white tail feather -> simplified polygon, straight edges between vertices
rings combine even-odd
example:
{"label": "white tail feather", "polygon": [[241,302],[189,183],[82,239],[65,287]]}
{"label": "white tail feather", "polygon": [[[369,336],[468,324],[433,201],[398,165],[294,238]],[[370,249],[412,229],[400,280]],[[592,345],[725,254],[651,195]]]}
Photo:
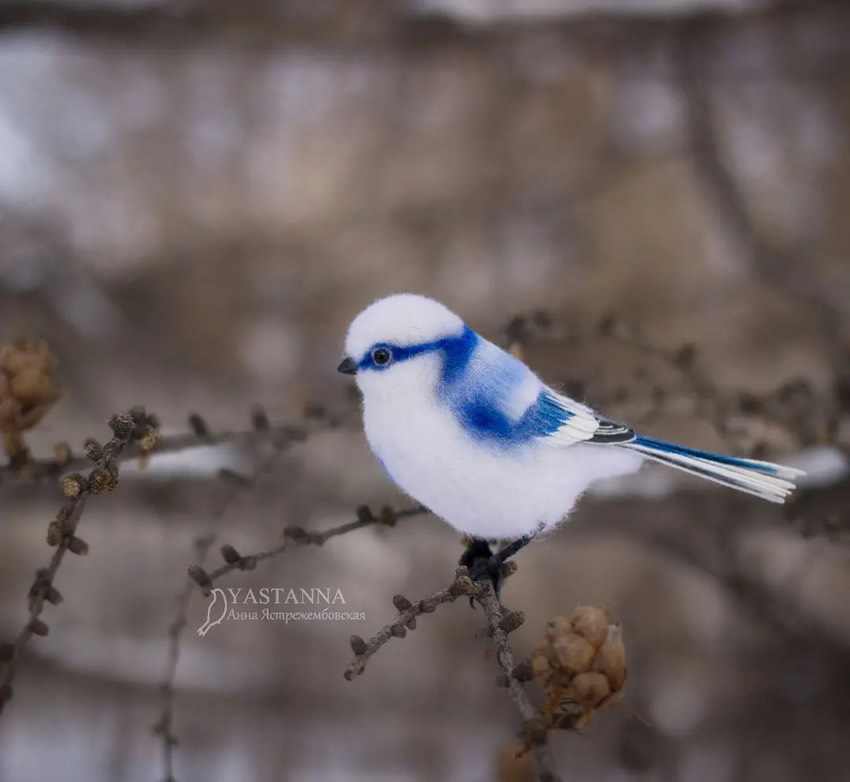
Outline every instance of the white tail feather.
{"label": "white tail feather", "polygon": [[777,503],[784,503],[789,494],[796,488],[791,479],[803,475],[804,471],[763,461],[742,459],[740,465],[714,460],[708,452],[703,456],[693,455],[697,452],[684,453],[666,448],[659,448],[647,443],[642,443],[639,439],[625,445],[629,449],[637,451],[649,459],[731,488]]}

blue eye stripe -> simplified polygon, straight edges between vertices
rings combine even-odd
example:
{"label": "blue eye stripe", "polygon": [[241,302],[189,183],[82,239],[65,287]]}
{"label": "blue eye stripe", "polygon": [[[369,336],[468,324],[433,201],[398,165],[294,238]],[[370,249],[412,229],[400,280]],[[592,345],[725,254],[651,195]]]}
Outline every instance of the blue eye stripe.
{"label": "blue eye stripe", "polygon": [[[413,345],[401,346],[388,343],[377,343],[371,346],[358,363],[358,369],[366,370],[384,371],[396,363],[403,362],[424,354],[439,352],[444,353],[443,382],[451,382],[463,372],[478,341],[477,334],[466,326],[463,333],[458,336]],[[390,361],[382,365],[376,364],[373,358],[374,352],[380,349],[387,350],[391,356]]]}

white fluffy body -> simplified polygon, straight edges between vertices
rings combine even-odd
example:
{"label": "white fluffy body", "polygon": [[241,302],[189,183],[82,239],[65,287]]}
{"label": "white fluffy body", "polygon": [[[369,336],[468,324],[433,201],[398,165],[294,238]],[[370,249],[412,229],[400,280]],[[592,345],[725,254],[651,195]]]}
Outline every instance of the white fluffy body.
{"label": "white fluffy body", "polygon": [[[588,425],[587,407],[560,396],[578,413],[559,438],[540,438],[506,450],[470,435],[438,392],[443,369],[443,357],[430,351],[390,366],[382,371],[360,370],[355,377],[362,393],[365,431],[370,447],[398,486],[461,532],[480,538],[512,538],[560,523],[592,481],[636,472],[643,460],[641,454],[621,448],[584,444],[578,441],[591,435],[574,431],[576,426]],[[439,303],[425,297],[403,294],[379,300],[362,312],[351,324],[345,344],[346,354],[357,362],[378,342],[407,347],[463,334],[463,320]],[[510,393],[504,393],[503,410],[513,420],[519,420],[545,386],[529,369],[480,336],[470,360],[470,381],[499,385],[499,372],[506,367],[512,375]]]}

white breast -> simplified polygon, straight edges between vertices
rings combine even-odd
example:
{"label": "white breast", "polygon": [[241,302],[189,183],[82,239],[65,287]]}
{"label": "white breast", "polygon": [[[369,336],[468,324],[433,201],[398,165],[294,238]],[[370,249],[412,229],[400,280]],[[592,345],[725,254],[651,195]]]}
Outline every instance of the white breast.
{"label": "white breast", "polygon": [[[431,356],[394,368],[392,381],[385,375],[373,390],[364,388],[364,425],[369,444],[394,481],[407,493],[462,532],[482,538],[512,538],[536,530],[540,524],[550,527],[560,522],[592,480],[600,477],[601,462],[616,455],[610,449],[584,445],[556,449],[534,442],[518,448],[504,449],[489,441],[479,441],[462,428],[449,408],[436,397],[435,384],[426,380],[437,376],[437,366],[427,364],[438,359]],[[612,474],[633,471],[640,463],[639,457],[617,449],[622,466]]]}

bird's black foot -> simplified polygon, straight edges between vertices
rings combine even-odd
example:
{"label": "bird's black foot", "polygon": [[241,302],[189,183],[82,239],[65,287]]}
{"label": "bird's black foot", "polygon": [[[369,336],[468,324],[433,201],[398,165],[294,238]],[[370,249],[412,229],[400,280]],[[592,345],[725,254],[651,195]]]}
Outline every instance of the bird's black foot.
{"label": "bird's black foot", "polygon": [[[498,600],[504,578],[502,571],[503,560],[493,553],[488,541],[473,537],[459,560],[458,565],[467,567],[472,581],[478,581],[488,576],[493,584],[495,594]],[[474,606],[474,600],[470,596],[470,605]]]}
{"label": "bird's black foot", "polygon": [[[470,579],[477,581],[489,576],[493,584],[495,596],[499,599],[502,585],[505,577],[504,566],[508,559],[533,540],[542,528],[516,539],[499,550],[493,553],[487,541],[479,538],[472,538],[470,542],[460,559],[459,565],[468,567]],[[470,606],[474,600],[470,597]]]}

